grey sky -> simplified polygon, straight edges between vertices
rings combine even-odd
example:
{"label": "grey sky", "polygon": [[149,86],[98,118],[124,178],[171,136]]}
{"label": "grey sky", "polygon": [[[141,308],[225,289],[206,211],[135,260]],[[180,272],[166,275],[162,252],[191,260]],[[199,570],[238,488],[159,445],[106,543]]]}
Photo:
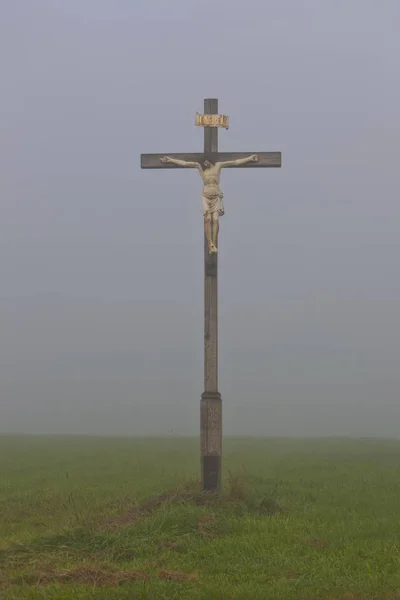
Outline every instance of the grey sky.
{"label": "grey sky", "polygon": [[0,430],[4,432],[149,433],[197,433],[202,386],[203,236],[200,198],[201,181],[193,171],[140,171],[140,152],[201,151],[202,131],[193,125],[196,110],[202,111],[204,97],[219,97],[220,111],[230,115],[231,129],[220,133],[221,151],[283,151],[282,170],[231,170],[222,176],[226,208],[220,232],[220,388],[223,395],[225,433],[294,434],[398,435],[400,417],[400,283],[399,118],[400,4],[397,0],[247,0],[189,2],[184,0],[2,0],[0,15],[0,203],[0,328]]}

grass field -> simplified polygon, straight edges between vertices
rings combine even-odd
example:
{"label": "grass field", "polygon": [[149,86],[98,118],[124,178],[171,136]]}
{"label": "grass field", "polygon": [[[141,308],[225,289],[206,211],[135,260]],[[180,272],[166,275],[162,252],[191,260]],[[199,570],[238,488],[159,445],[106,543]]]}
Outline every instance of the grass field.
{"label": "grass field", "polygon": [[5,437],[0,438],[0,599],[142,599],[227,600],[400,599],[400,442],[372,440],[285,440],[227,439],[224,446],[224,491],[217,499],[202,495],[197,488],[199,459],[197,439],[141,439]]}

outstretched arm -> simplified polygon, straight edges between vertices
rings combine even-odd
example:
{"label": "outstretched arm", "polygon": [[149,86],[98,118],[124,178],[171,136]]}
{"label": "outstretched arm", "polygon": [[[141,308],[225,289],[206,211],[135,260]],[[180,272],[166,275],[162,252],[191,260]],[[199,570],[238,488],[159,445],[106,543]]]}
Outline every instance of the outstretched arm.
{"label": "outstretched arm", "polygon": [[246,164],[250,162],[258,162],[259,158],[257,157],[259,156],[255,154],[248,157],[235,160],[216,163],[216,164],[221,168],[229,166],[238,166]]}
{"label": "outstretched arm", "polygon": [[196,162],[186,161],[165,156],[159,160],[163,163],[170,164],[174,164],[183,167],[189,167],[201,169],[201,167],[200,163]]}

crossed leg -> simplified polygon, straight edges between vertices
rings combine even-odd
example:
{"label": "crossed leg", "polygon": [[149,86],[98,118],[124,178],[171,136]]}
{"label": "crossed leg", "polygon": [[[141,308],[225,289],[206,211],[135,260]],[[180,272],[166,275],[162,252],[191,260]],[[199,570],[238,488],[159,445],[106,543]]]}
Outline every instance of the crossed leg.
{"label": "crossed leg", "polygon": [[216,212],[212,213],[206,212],[204,216],[205,229],[205,233],[208,245],[209,253],[213,254],[218,252],[217,247],[217,243],[219,226],[218,213]]}
{"label": "crossed leg", "polygon": [[214,248],[213,252],[216,253],[218,252],[217,247],[218,249],[218,244],[219,222],[219,215],[217,211],[215,211],[212,215],[212,236],[213,248]]}

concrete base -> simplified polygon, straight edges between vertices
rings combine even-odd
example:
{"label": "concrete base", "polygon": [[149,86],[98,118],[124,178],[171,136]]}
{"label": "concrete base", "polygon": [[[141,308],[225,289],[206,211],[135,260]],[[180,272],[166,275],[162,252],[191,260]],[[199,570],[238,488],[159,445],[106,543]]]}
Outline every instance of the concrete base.
{"label": "concrete base", "polygon": [[220,392],[204,392],[201,397],[200,410],[200,419],[201,473],[201,483],[203,491],[211,491],[216,492],[220,490],[221,484],[221,467],[222,445],[222,401]]}

